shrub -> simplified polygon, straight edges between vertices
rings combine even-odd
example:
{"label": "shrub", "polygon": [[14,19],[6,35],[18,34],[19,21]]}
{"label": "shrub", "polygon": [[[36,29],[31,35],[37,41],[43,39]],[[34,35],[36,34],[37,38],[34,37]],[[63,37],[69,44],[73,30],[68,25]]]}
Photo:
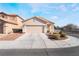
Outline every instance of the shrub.
{"label": "shrub", "polygon": [[47,33],[50,33],[49,29],[48,31],[47,29]]}
{"label": "shrub", "polygon": [[53,32],[53,34],[59,34],[59,32]]}
{"label": "shrub", "polygon": [[53,34],[52,36],[54,39],[59,40],[60,38],[60,34]]}
{"label": "shrub", "polygon": [[62,31],[58,32],[55,32],[48,35],[48,38],[51,39],[59,40],[67,38],[65,33]]}
{"label": "shrub", "polygon": [[61,31],[60,30],[59,34],[63,34],[65,32]]}
{"label": "shrub", "polygon": [[51,39],[54,39],[59,40],[60,38],[60,34],[52,34],[54,35],[49,35],[50,40]]}
{"label": "shrub", "polygon": [[65,33],[62,31],[59,32],[61,38],[62,37],[66,37],[66,33]]}
{"label": "shrub", "polygon": [[50,36],[49,35],[51,34],[49,30],[48,29],[46,35]]}
{"label": "shrub", "polygon": [[61,34],[60,38],[61,37],[66,37],[66,34]]}

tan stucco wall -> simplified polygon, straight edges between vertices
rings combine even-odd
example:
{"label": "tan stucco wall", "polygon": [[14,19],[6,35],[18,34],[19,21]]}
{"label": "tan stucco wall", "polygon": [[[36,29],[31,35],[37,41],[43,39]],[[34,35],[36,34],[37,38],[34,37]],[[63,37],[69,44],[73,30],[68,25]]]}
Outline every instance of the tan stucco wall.
{"label": "tan stucco wall", "polygon": [[33,19],[29,19],[31,20],[28,20],[22,23],[25,25],[46,25],[38,21],[33,22]]}
{"label": "tan stucco wall", "polygon": [[[45,26],[46,24],[44,24],[36,20],[33,21],[33,19],[31,19],[24,22],[23,22],[24,27],[23,27],[23,32],[31,32],[31,31],[42,32],[43,29],[43,26]],[[29,30],[27,30],[28,28],[26,28],[27,27],[26,25],[34,25],[34,26],[31,26],[31,29],[29,28]],[[42,28],[38,27],[38,26],[42,26]],[[38,25],[38,26],[35,26],[35,25]],[[34,27],[35,26],[35,27]]]}
{"label": "tan stucco wall", "polygon": [[22,24],[27,25],[35,25],[35,22],[34,24],[32,20],[28,20],[26,21]]}
{"label": "tan stucco wall", "polygon": [[[16,28],[21,29],[23,25],[41,25],[45,26],[44,31],[46,33],[48,29],[47,24],[43,24],[43,23],[36,21],[37,22],[33,22],[33,19],[31,20],[26,21],[22,23],[22,19],[18,17],[17,16],[14,20],[17,24],[17,25],[9,23],[4,23],[4,29],[3,27],[4,34],[12,33],[13,32],[12,29],[18,29]],[[50,28],[50,31],[53,32],[54,32],[54,25],[52,24]],[[38,29],[38,31],[39,31],[39,30]]]}
{"label": "tan stucco wall", "polygon": [[3,27],[4,34],[12,33],[14,31],[11,29],[21,29],[22,27],[22,22],[20,21],[22,21],[18,16],[16,19],[17,25],[8,23],[4,23],[4,29]]}
{"label": "tan stucco wall", "polygon": [[[41,21],[40,23],[38,22],[34,23],[32,19],[28,20],[23,23],[23,25],[44,25],[44,33],[46,33],[48,29],[50,29],[50,32],[54,32],[54,24],[52,24],[51,23],[50,28],[47,27],[47,24],[42,24],[44,23],[41,24]],[[24,32],[28,29],[24,27],[23,30]],[[39,31],[39,30],[38,29],[38,31]]]}
{"label": "tan stucco wall", "polygon": [[54,30],[54,24],[51,24],[50,28],[50,32],[52,32],[53,34]]}
{"label": "tan stucco wall", "polygon": [[47,30],[47,26],[44,26],[44,32],[45,34]]}
{"label": "tan stucco wall", "polygon": [[17,24],[18,24],[16,28],[22,28],[23,25],[22,20],[21,18],[17,17],[16,20],[17,20]]}
{"label": "tan stucco wall", "polygon": [[5,23],[4,26],[4,34],[12,33],[13,32],[12,29],[18,27],[16,25],[8,23]]}

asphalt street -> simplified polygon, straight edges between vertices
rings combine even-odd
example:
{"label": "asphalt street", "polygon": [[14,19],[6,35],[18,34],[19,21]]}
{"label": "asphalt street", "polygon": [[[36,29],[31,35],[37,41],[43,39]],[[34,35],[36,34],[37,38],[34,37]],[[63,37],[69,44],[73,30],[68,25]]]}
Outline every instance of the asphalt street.
{"label": "asphalt street", "polygon": [[79,47],[77,46],[78,47],[65,48],[54,48],[52,49],[53,48],[47,49],[0,49],[0,56],[79,56]]}

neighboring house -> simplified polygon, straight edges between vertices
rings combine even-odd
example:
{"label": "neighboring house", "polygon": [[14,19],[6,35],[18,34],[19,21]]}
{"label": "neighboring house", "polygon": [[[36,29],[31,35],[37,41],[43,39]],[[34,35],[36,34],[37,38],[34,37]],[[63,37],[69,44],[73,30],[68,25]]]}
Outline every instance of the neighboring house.
{"label": "neighboring house", "polygon": [[62,30],[68,32],[72,32],[75,31],[73,32],[78,31],[79,33],[79,27],[77,25],[71,24],[67,24],[67,25],[62,27]]}
{"label": "neighboring house", "polygon": [[15,15],[7,14],[3,12],[0,12],[0,33],[3,34],[8,34],[13,32],[13,29],[21,29],[22,28],[22,24],[23,18],[19,17],[21,16]]}
{"label": "neighboring house", "polygon": [[23,29],[22,27],[23,31],[24,32],[28,32],[26,33],[34,32],[37,33],[35,32],[39,33],[38,32],[42,33],[46,33],[47,31],[54,32],[54,23],[50,21],[47,21],[49,20],[42,18],[44,17],[36,16],[34,17],[33,17],[29,19],[23,21]]}

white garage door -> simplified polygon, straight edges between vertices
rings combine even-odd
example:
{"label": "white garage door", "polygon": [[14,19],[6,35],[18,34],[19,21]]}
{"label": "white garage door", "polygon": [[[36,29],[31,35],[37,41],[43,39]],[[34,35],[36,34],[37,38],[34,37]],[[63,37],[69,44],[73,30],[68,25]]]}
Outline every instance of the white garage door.
{"label": "white garage door", "polygon": [[32,33],[30,32],[36,33],[40,33],[44,32],[44,27],[42,26],[25,26],[25,32],[27,32]]}

